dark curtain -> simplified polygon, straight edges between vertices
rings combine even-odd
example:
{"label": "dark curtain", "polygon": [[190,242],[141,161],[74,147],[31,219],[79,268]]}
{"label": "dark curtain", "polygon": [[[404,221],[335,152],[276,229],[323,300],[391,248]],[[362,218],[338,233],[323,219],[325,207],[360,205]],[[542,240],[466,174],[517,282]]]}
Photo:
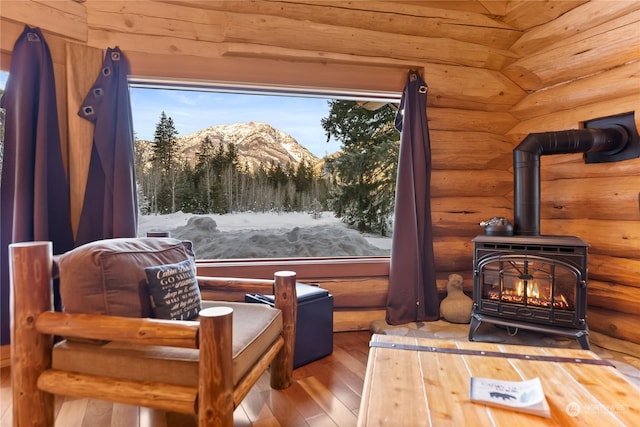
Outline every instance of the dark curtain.
{"label": "dark curtain", "polygon": [[92,150],[85,196],[76,239],[76,245],[106,238],[127,237],[135,237],[137,233],[137,198],[134,162],[133,127],[128,84],[129,64],[122,52],[117,47],[107,50],[100,73],[86,97],[78,114],[95,125]]}
{"label": "dark curtain", "polygon": [[394,222],[386,319],[389,324],[399,324],[417,321],[431,321],[439,319],[439,302],[436,283],[432,233],[430,198],[431,154],[426,109],[427,85],[419,73],[411,71],[409,74],[395,122],[396,127],[401,133],[396,193],[396,205]]}
{"label": "dark curtain", "polygon": [[58,254],[73,249],[73,235],[70,218],[69,187],[63,163],[60,141],[53,67],[48,46],[40,30],[26,26],[15,44],[6,89],[0,101],[0,107],[6,109],[3,163],[0,184],[0,290],[1,312],[1,345],[10,342],[10,330],[8,244],[16,242],[40,240],[53,242],[54,253]]}

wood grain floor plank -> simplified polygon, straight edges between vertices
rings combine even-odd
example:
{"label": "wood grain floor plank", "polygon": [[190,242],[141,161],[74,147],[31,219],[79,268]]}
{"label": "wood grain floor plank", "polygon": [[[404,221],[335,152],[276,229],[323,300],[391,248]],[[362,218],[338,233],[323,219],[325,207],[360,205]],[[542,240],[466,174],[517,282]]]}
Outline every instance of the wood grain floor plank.
{"label": "wood grain floor plank", "polygon": [[350,371],[358,376],[363,381],[366,374],[366,358],[364,361],[357,357],[352,354],[346,350],[338,348],[334,351],[335,355],[335,359],[344,366]]}
{"label": "wood grain floor plank", "polygon": [[76,398],[66,397],[64,400],[56,417],[56,422],[67,427],[81,427],[85,416],[88,400],[83,398]]}
{"label": "wood grain floor plank", "polygon": [[254,427],[284,427],[284,425],[280,423],[279,422],[275,417],[269,417],[271,418],[267,418],[260,420],[253,424]]}
{"label": "wood grain floor plank", "polygon": [[252,426],[252,423],[247,414],[241,404],[234,412],[234,427],[247,427]]}
{"label": "wood grain floor plank", "polygon": [[274,416],[282,426],[307,426],[307,423],[304,417],[298,410],[294,402],[293,402],[283,393],[279,391],[268,391],[269,397],[268,404]]}
{"label": "wood grain floor plank", "polygon": [[11,372],[9,367],[0,368],[0,426],[10,426],[12,418],[12,400],[11,377]]}
{"label": "wood grain floor plank", "polygon": [[[334,350],[332,355],[310,363],[295,370],[291,387],[285,390],[272,390],[268,373],[262,376],[234,413],[234,426],[239,427],[336,427],[355,427],[366,364],[370,335],[369,331],[334,333]],[[192,415],[176,414],[129,405],[96,400],[61,396],[56,396],[54,400],[55,427],[195,427],[197,423]],[[12,396],[10,367],[0,370],[0,427],[12,427]]]}
{"label": "wood grain floor plank", "polygon": [[322,413],[322,414],[307,420],[310,427],[339,427],[326,413]]}
{"label": "wood grain floor plank", "polygon": [[282,392],[296,407],[297,411],[303,416],[307,423],[309,419],[315,418],[325,414],[323,408],[314,400],[309,396],[304,388],[303,389],[297,381],[290,387]]}
{"label": "wood grain floor plank", "polygon": [[332,361],[324,360],[321,365],[323,368],[322,375],[315,375],[312,377],[321,383],[325,388],[329,389],[336,398],[349,409],[358,408],[360,401],[360,396],[362,391],[362,387],[356,392],[345,382],[345,378],[340,373],[339,363]]}
{"label": "wood grain floor plank", "polygon": [[82,427],[110,426],[113,412],[113,404],[110,402],[98,400],[88,400],[82,425]]}
{"label": "wood grain floor plank", "polygon": [[306,391],[324,410],[331,419],[338,425],[342,427],[346,427],[355,426],[358,418],[333,394],[332,390],[328,389],[318,380],[314,377],[309,377],[299,381],[300,384]]}
{"label": "wood grain floor plank", "polygon": [[139,420],[139,407],[125,404],[117,403],[113,403],[113,414],[111,423],[111,427],[140,427]]}
{"label": "wood grain floor plank", "polygon": [[167,427],[167,416],[166,412],[144,407],[139,407],[139,423],[140,427]]}
{"label": "wood grain floor plank", "polygon": [[270,407],[267,404],[268,395],[265,395],[258,382],[250,391],[242,402],[239,409],[242,408],[250,422],[254,423],[260,420],[274,417]]}

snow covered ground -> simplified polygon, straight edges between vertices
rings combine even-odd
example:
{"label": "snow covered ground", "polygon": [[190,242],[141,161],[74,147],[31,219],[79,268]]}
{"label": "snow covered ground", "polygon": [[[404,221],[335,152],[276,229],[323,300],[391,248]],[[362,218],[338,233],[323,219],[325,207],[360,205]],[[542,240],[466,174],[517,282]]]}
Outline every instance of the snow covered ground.
{"label": "snow covered ground", "polygon": [[313,218],[311,214],[298,212],[286,213],[256,213],[248,212],[218,215],[196,215],[179,212],[165,215],[146,215],[139,218],[138,233],[141,237],[152,231],[170,232],[172,237],[193,242],[197,258],[202,259],[241,258],[305,257],[390,255],[391,238],[368,235],[364,235],[347,227],[330,212],[323,212],[320,218]]}

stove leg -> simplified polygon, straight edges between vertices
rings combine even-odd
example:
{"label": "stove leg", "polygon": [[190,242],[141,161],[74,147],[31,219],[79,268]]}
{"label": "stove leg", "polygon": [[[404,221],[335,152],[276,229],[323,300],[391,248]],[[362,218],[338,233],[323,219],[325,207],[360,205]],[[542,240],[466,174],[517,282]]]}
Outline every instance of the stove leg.
{"label": "stove leg", "polygon": [[473,337],[475,333],[479,327],[481,323],[481,320],[474,314],[476,313],[472,313],[471,318],[470,324],[469,337],[468,336],[469,341],[473,341]]}
{"label": "stove leg", "polygon": [[577,340],[581,347],[581,348],[586,350],[590,350],[590,346],[588,338],[588,332],[584,332],[580,333],[576,336]]}

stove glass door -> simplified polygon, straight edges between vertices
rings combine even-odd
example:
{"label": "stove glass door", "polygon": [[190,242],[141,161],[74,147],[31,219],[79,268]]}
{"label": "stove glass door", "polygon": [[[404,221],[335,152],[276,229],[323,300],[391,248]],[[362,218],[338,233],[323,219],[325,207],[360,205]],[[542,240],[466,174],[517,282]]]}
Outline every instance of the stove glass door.
{"label": "stove glass door", "polygon": [[483,260],[479,265],[480,283],[483,299],[497,302],[499,304],[514,304],[530,309],[543,309],[576,311],[577,288],[581,278],[580,272],[573,266],[552,258],[524,255],[500,255]]}

